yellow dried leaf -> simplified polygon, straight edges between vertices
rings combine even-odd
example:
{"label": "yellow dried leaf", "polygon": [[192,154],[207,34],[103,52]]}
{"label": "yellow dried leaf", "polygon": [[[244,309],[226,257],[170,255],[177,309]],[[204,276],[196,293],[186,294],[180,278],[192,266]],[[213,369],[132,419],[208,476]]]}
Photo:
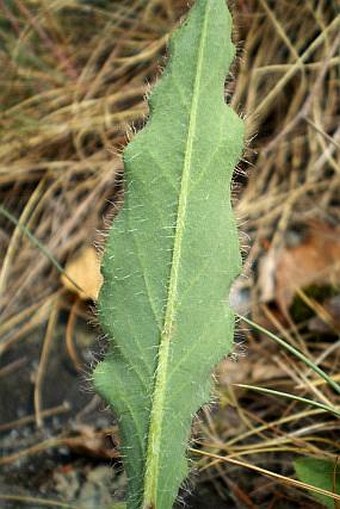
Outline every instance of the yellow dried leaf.
{"label": "yellow dried leaf", "polygon": [[[90,246],[84,249],[74,258],[67,262],[65,270],[70,279],[63,274],[61,277],[61,281],[65,288],[78,295],[83,300],[97,300],[100,288],[102,284],[102,276],[100,272],[100,262],[99,257],[94,248]],[[78,287],[72,284],[71,280],[78,285]]]}

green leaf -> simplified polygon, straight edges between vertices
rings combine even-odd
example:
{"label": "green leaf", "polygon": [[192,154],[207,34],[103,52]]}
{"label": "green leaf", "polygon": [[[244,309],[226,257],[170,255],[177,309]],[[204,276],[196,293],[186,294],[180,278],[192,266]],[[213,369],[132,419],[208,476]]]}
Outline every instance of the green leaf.
{"label": "green leaf", "polygon": [[[303,457],[294,461],[294,467],[297,475],[300,481],[310,484],[316,487],[340,494],[340,469],[334,462],[327,460],[322,460],[309,457]],[[312,492],[310,493],[327,508],[332,509],[336,509],[337,505],[335,500],[327,496]]]}
{"label": "green leaf", "polygon": [[224,80],[235,54],[231,40],[231,18],[224,0],[198,0],[181,28],[174,34],[169,47],[170,58],[166,69],[150,98],[150,121],[124,151],[125,175],[125,204],[111,228],[102,267],[104,281],[99,300],[99,319],[110,340],[110,349],[105,361],[98,365],[94,374],[95,386],[115,411],[119,419],[122,448],[129,485],[128,509],[170,509],[188,469],[185,451],[193,415],[209,398],[212,368],[232,348],[234,319],[228,300],[230,286],[240,270],[239,243],[230,201],[230,182],[234,166],[241,154],[243,141],[243,123],[224,102]]}

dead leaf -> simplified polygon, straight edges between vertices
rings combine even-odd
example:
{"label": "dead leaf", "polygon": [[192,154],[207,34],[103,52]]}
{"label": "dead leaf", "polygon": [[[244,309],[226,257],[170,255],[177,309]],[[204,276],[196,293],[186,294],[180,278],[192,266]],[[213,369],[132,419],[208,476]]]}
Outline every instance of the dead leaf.
{"label": "dead leaf", "polygon": [[[340,285],[340,228],[335,228],[326,223],[311,221],[307,226],[307,232],[301,240],[300,244],[284,247],[276,251],[270,250],[259,266],[259,280],[260,293],[263,297],[261,301],[275,300],[281,311],[286,315],[297,291],[313,285],[325,286],[330,285],[335,287]],[[271,286],[274,285],[274,292]]]}
{"label": "dead leaf", "polygon": [[[70,278],[69,280],[64,274],[61,277],[61,281],[65,288],[78,295],[83,300],[87,300],[91,299],[96,301],[98,297],[100,288],[102,284],[102,276],[100,272],[100,262],[98,254],[92,246],[84,248],[74,259],[72,259],[66,263],[65,271]],[[78,285],[79,288],[71,283],[70,279]]]}

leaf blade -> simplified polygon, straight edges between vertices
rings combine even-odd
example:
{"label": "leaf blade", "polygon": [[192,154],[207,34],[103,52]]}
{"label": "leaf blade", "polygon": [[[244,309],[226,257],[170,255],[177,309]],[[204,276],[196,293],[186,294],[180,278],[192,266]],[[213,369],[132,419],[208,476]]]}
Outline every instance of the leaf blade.
{"label": "leaf blade", "polygon": [[[294,467],[297,475],[300,481],[304,482],[316,487],[332,492],[336,495],[340,493],[340,472],[337,464],[330,460],[308,457],[299,457],[294,462]],[[311,492],[312,495],[326,507],[332,509],[337,506],[336,499],[319,493]]]}
{"label": "leaf blade", "polygon": [[[210,372],[216,362],[231,349],[234,319],[227,302],[228,289],[241,268],[237,235],[230,205],[230,182],[232,170],[242,150],[243,128],[241,120],[224,104],[223,93],[225,75],[234,56],[234,51],[230,41],[231,19],[224,0],[199,0],[191,11],[186,23],[172,38],[169,65],[150,99],[150,121],[124,151],[125,173],[127,185],[124,207],[112,227],[103,265],[104,284],[99,301],[99,313],[103,327],[111,339],[111,354],[95,371],[95,384],[120,417],[120,426],[130,487],[129,508],[170,508],[187,470],[187,465],[184,453],[192,416],[208,398],[210,385]],[[149,207],[144,201],[148,195]]]}

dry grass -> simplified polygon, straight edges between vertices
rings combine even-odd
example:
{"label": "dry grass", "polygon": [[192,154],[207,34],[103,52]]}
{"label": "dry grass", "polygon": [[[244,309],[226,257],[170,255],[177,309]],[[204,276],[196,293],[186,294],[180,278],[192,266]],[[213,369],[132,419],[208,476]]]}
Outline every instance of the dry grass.
{"label": "dry grass", "polygon": [[[99,240],[104,217],[113,212],[121,187],[121,165],[119,154],[131,125],[142,126],[147,111],[144,97],[159,71],[168,36],[187,6],[184,0],[151,0],[83,2],[72,0],[43,1],[0,0],[0,32],[1,92],[0,203],[19,220],[17,226],[0,214],[0,248],[2,253],[0,278],[1,318],[1,351],[10,351],[42,324],[55,321],[56,305],[68,308],[72,305],[60,290],[59,274],[48,257],[33,245],[22,228],[27,227],[62,266],[68,257],[85,246]],[[315,220],[335,224],[339,221],[339,158],[340,138],[337,92],[339,85],[339,22],[335,1],[235,0],[234,5],[238,57],[235,67],[236,80],[229,81],[228,94],[232,104],[246,118],[249,146],[241,169],[247,169],[248,181],[241,175],[236,210],[250,239],[245,271],[252,294],[252,306],[255,317],[260,313],[277,330],[330,373],[336,374],[339,369],[339,350],[326,338],[305,337],[294,321],[281,323],[268,306],[261,305],[256,288],[256,265],[267,245],[274,251],[283,247],[289,227]],[[338,454],[335,441],[336,418],[295,403],[235,388],[231,382],[255,383],[293,392],[335,405],[337,400],[326,384],[319,384],[303,365],[263,337],[258,338],[249,332],[246,357],[239,360],[235,370],[229,360],[226,373],[222,366],[221,409],[214,419],[206,418],[201,428],[203,450],[232,459],[245,459],[282,475],[292,475],[291,459],[296,453],[333,458]],[[236,465],[230,466],[215,457],[202,460],[202,479],[209,479],[223,499],[226,490],[241,501],[239,507],[272,507],[279,501],[297,504],[295,487],[282,488],[260,476],[249,476]],[[300,507],[312,507],[310,499],[302,499]],[[38,422],[42,411],[40,400]]]}

